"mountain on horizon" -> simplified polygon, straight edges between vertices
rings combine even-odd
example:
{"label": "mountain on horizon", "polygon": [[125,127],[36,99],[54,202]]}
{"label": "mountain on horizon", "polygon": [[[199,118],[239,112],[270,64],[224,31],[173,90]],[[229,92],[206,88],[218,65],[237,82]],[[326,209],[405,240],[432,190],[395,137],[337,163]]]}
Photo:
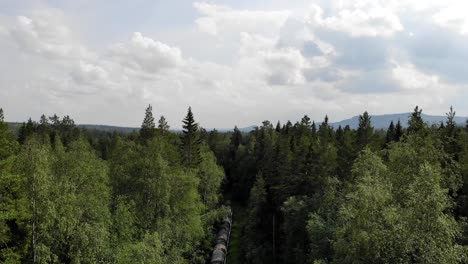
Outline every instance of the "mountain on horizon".
{"label": "mountain on horizon", "polygon": [[[387,129],[392,120],[395,124],[399,119],[403,127],[407,127],[409,118],[412,113],[407,113],[393,114],[375,115],[371,115],[371,120],[372,126],[376,129]],[[353,129],[357,129],[359,122],[359,116],[354,116],[354,117],[337,122],[331,123],[331,124],[335,129],[340,126],[344,127],[348,125]],[[445,122],[447,120],[447,116],[441,116],[429,115],[422,113],[421,115],[424,121],[430,124],[437,124],[441,122]],[[456,116],[454,121],[458,124],[465,124],[468,117],[460,117]]]}

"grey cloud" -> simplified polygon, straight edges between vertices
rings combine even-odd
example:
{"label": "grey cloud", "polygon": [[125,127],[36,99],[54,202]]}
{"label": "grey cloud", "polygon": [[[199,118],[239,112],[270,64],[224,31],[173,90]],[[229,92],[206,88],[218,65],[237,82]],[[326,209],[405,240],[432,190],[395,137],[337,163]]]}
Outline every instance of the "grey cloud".
{"label": "grey cloud", "polygon": [[311,69],[307,69],[303,72],[305,77],[309,82],[318,80],[326,82],[332,82],[330,83],[336,82],[343,79],[344,78],[343,76],[338,69],[329,67],[330,68]]}
{"label": "grey cloud", "polygon": [[395,92],[399,90],[401,85],[391,76],[391,69],[380,69],[376,70],[371,70],[357,76],[346,78],[336,86],[341,90],[350,93],[368,94],[377,93],[386,93]]}
{"label": "grey cloud", "polygon": [[353,69],[359,69],[368,70],[385,67],[389,62],[388,53],[389,43],[386,39],[371,37],[352,37],[344,33],[320,29],[316,31],[318,37],[331,44],[335,48],[338,55],[333,63],[339,67],[343,67]]}
{"label": "grey cloud", "polygon": [[404,22],[410,25],[414,33],[411,37],[407,34],[399,34],[398,38],[395,42],[395,46],[405,54],[409,60],[419,68],[424,71],[431,74],[436,74],[450,82],[461,84],[466,84],[468,81],[468,76],[466,68],[466,64],[468,60],[468,36],[459,34],[436,25],[422,18],[411,18],[407,17]]}

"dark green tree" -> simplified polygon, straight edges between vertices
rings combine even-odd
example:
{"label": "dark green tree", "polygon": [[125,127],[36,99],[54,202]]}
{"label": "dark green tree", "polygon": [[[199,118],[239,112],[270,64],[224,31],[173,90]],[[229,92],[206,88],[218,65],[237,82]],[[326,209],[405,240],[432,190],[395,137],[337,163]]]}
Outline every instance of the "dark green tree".
{"label": "dark green tree", "polygon": [[417,106],[416,106],[408,121],[408,128],[407,130],[408,134],[412,134],[420,132],[426,127],[426,123],[425,125],[423,118],[422,120],[422,109],[418,109],[420,108]]}
{"label": "dark green tree", "polygon": [[373,133],[374,129],[371,124],[371,118],[366,110],[362,115],[359,116],[359,125],[357,131],[357,133],[359,148],[362,149],[367,145],[370,143]]}
{"label": "dark green tree", "polygon": [[155,136],[155,124],[153,115],[152,110],[152,106],[150,105],[146,108],[145,112],[145,116],[142,123],[140,131],[140,138],[144,141],[151,139]]}
{"label": "dark green tree", "polygon": [[194,116],[192,112],[191,108],[189,106],[187,114],[183,122],[182,148],[182,157],[185,165],[189,167],[195,167],[199,164],[200,160],[200,145],[201,145],[198,125],[195,121]]}
{"label": "dark green tree", "polygon": [[28,123],[23,123],[18,132],[18,142],[19,140],[20,144],[24,144],[27,139],[28,138],[33,135],[36,130],[37,126],[32,120],[30,117],[27,122]]}
{"label": "dark green tree", "polygon": [[387,130],[386,137],[386,142],[387,144],[393,141],[394,141],[396,132],[396,130],[393,120],[392,120]]}
{"label": "dark green tree", "polygon": [[398,121],[395,128],[395,132],[393,140],[396,142],[400,141],[401,137],[402,137],[404,132],[403,133],[403,128],[399,119]]}
{"label": "dark green tree", "polygon": [[164,134],[168,132],[170,127],[167,122],[165,117],[162,115],[159,120],[158,123],[158,128],[161,134]]}

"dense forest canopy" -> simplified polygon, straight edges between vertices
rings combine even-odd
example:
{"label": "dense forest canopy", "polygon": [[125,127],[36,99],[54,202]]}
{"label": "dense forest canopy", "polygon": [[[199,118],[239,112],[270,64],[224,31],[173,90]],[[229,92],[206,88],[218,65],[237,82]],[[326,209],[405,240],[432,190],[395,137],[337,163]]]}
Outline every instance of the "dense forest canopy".
{"label": "dense forest canopy", "polygon": [[421,108],[415,108],[406,125],[395,119],[383,130],[374,129],[371,116],[366,112],[360,116],[358,129],[344,127],[332,128],[326,116],[322,122],[314,122],[306,115],[297,123],[274,124],[266,120],[252,132],[243,133],[236,127],[230,132],[207,131],[199,126],[190,107],[183,121],[183,133],[172,133],[163,115],[156,124],[152,106],[147,107],[140,130],[127,134],[78,128],[71,117],[41,116],[37,122],[30,119],[21,125],[17,134],[9,131],[0,108],[0,263],[209,263],[216,230],[228,211],[227,206],[233,205],[234,240],[228,251],[228,263],[468,263],[468,125],[455,123],[455,112],[451,107],[444,123],[429,125],[423,121]]}

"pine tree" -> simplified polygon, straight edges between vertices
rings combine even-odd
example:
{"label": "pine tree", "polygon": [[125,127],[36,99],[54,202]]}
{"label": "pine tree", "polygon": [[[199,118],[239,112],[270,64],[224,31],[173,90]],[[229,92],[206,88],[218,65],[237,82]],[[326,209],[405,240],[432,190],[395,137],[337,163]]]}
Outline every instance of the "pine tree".
{"label": "pine tree", "polygon": [[19,140],[20,144],[24,144],[27,138],[34,134],[35,130],[36,130],[36,126],[35,122],[33,122],[31,118],[29,118],[27,123],[23,123],[22,125],[19,129],[18,136],[18,142]]}
{"label": "pine tree", "polygon": [[183,159],[186,166],[190,167],[194,167],[199,164],[200,160],[200,138],[198,125],[195,121],[194,116],[192,112],[191,107],[189,107],[187,115],[183,121],[182,152]]}
{"label": "pine tree", "polygon": [[387,128],[386,141],[387,144],[393,141],[394,141],[395,136],[396,132],[395,126],[393,120],[392,120],[390,124],[388,130]]}
{"label": "pine tree", "polygon": [[161,134],[164,134],[169,131],[170,126],[168,124],[164,116],[162,115],[159,120],[158,123],[158,129],[160,130]]}
{"label": "pine tree", "polygon": [[301,120],[301,125],[306,125],[304,126],[310,127],[311,123],[310,120],[311,120],[306,114]]}
{"label": "pine tree", "polygon": [[155,126],[154,119],[152,111],[152,106],[150,105],[146,108],[145,115],[140,131],[140,138],[145,141],[150,139],[154,137],[155,135]]}
{"label": "pine tree", "polygon": [[4,109],[0,108],[0,122],[4,122],[4,115],[3,110]]}
{"label": "pine tree", "polygon": [[231,137],[230,145],[230,149],[235,150],[238,148],[242,141],[242,134],[240,130],[239,130],[237,126],[235,126],[234,131]]}
{"label": "pine tree", "polygon": [[362,149],[367,145],[370,143],[371,138],[373,134],[374,129],[371,124],[371,118],[366,110],[363,114],[359,116],[359,126],[357,130],[358,143],[360,147],[360,149]]}
{"label": "pine tree", "polygon": [[398,142],[401,138],[403,135],[403,128],[401,124],[401,122],[399,119],[398,121],[395,128],[395,132],[394,139],[392,139],[396,142]]}
{"label": "pine tree", "polygon": [[320,139],[323,144],[330,143],[333,138],[333,128],[329,125],[328,121],[329,121],[328,115],[326,115],[323,122],[320,125],[318,131],[318,135]]}
{"label": "pine tree", "polygon": [[453,137],[455,136],[456,126],[455,118],[456,112],[454,111],[452,106],[451,105],[450,110],[448,113],[445,114],[447,115],[446,128],[445,126],[447,133],[445,134],[449,137]]}
{"label": "pine tree", "polygon": [[281,126],[280,121],[278,121],[276,126],[276,130],[275,128],[276,132],[280,133],[281,131]]}
{"label": "pine tree", "polygon": [[456,112],[454,111],[452,106],[451,105],[450,110],[447,114],[446,112],[447,118],[446,124],[442,131],[445,138],[443,140],[445,151],[451,154],[455,154],[461,151],[461,146],[458,144],[456,139],[457,135],[457,131],[455,119]]}
{"label": "pine tree", "polygon": [[418,133],[420,131],[425,127],[425,124],[423,120],[421,115],[423,110],[418,108],[420,107],[416,106],[413,113],[411,115],[409,120],[408,121],[408,128],[407,130],[408,134]]}
{"label": "pine tree", "polygon": [[60,123],[60,119],[55,113],[53,116],[49,117],[49,119],[51,122],[53,129],[58,130],[61,122]]}

